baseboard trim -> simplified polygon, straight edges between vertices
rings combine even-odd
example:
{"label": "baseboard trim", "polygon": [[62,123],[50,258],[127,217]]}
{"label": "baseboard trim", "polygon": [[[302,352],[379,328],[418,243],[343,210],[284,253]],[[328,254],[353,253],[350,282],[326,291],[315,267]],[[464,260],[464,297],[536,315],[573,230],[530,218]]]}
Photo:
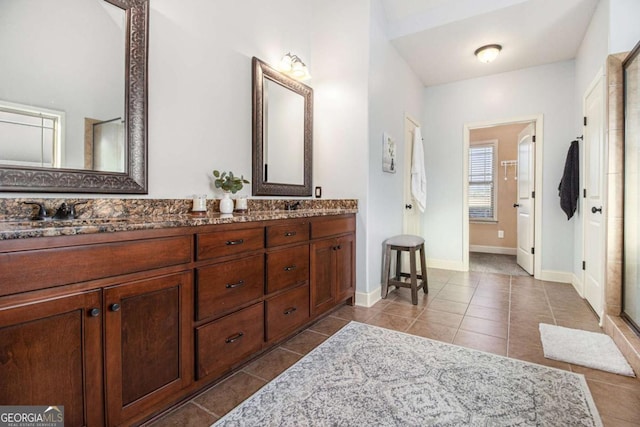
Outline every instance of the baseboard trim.
{"label": "baseboard trim", "polygon": [[459,271],[467,271],[462,261],[443,260],[431,259],[426,260],[428,268],[434,268],[450,270]]}
{"label": "baseboard trim", "polygon": [[574,273],[572,273],[572,281],[570,282],[573,286],[576,291],[581,298],[584,298],[584,285],[583,283],[578,276]]}
{"label": "baseboard trim", "polygon": [[493,254],[516,255],[517,253],[517,248],[503,247],[492,246],[474,245],[469,245],[469,251],[472,252],[489,253]]}
{"label": "baseboard trim", "polygon": [[556,282],[563,283],[569,283],[573,284],[574,274],[569,272],[556,271],[542,270],[540,276],[536,278],[540,280]]}
{"label": "baseboard trim", "polygon": [[371,307],[381,299],[381,288],[380,286],[368,293],[364,292],[355,292],[355,305],[364,307],[368,308]]}

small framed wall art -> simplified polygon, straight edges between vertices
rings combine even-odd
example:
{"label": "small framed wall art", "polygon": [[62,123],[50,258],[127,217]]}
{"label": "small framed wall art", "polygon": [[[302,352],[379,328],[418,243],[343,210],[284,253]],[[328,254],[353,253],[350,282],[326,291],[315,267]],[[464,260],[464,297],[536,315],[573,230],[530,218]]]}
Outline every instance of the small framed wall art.
{"label": "small framed wall art", "polygon": [[396,157],[396,142],[386,131],[383,135],[383,152],[382,161],[383,171],[390,173],[395,173],[397,168]]}

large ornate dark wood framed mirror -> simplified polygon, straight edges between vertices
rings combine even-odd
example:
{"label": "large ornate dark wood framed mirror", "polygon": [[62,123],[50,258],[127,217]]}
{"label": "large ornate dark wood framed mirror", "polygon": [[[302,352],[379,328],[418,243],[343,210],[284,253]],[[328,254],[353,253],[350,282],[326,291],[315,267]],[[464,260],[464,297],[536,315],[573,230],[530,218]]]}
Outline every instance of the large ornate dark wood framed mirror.
{"label": "large ornate dark wood framed mirror", "polygon": [[279,72],[267,64],[254,57],[252,62],[253,106],[253,140],[252,195],[294,196],[312,196],[312,150],[313,128],[313,92],[312,88]]}
{"label": "large ornate dark wood framed mirror", "polygon": [[[127,193],[146,194],[148,190],[147,141],[147,73],[149,0],[49,0],[35,9],[26,5],[32,2],[5,2],[0,10],[0,47],[3,66],[3,78],[0,82],[0,191],[95,193]],[[38,57],[39,63],[33,63],[32,57]]]}

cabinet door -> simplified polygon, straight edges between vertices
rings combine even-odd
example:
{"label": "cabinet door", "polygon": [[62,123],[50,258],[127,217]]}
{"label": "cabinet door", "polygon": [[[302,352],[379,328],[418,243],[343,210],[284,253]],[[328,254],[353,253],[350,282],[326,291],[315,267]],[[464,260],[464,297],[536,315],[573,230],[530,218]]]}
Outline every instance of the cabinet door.
{"label": "cabinet door", "polygon": [[329,309],[333,306],[336,297],[335,290],[335,248],[337,244],[336,239],[327,239],[315,242],[311,246],[311,315],[315,316]]}
{"label": "cabinet door", "polygon": [[12,308],[0,309],[0,405],[25,405],[64,406],[65,426],[103,426],[102,335],[101,291],[92,291],[46,301],[32,303]]}
{"label": "cabinet door", "polygon": [[337,302],[354,296],[355,290],[355,276],[354,272],[355,258],[355,239],[353,234],[337,238],[336,263],[336,282],[337,292],[336,300]]}
{"label": "cabinet door", "polygon": [[192,315],[192,277],[190,271],[125,284],[104,289],[105,310],[106,396],[108,425],[121,425],[125,420],[151,412],[156,406],[168,403],[178,395],[178,391],[190,384],[193,370],[192,341],[190,330]]}

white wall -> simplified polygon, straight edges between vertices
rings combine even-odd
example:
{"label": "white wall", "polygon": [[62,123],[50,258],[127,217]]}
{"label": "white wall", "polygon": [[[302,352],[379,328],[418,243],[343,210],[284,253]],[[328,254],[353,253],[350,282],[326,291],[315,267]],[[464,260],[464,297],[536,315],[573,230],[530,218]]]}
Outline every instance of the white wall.
{"label": "white wall", "polygon": [[[367,292],[376,291],[380,286],[381,281],[382,245],[385,239],[402,232],[403,209],[404,137],[404,119],[405,113],[418,120],[422,117],[422,96],[423,86],[417,77],[400,56],[393,45],[389,42],[385,33],[386,24],[380,0],[372,1],[371,38],[371,46],[369,80],[369,185],[370,191],[367,208],[368,216],[368,264],[369,279],[366,285]],[[382,172],[382,141],[384,132],[389,133],[397,142],[396,155],[397,163],[396,174]]]}
{"label": "white wall", "polygon": [[314,186],[322,186],[324,198],[357,198],[359,202],[359,213],[357,217],[356,278],[356,291],[360,292],[366,288],[367,279],[366,262],[368,258],[367,247],[368,210],[367,206],[368,188],[368,85],[369,55],[369,0],[312,0],[312,6],[311,29],[311,61],[312,84],[314,88]]}
{"label": "white wall", "polygon": [[424,95],[423,135],[425,142],[428,195],[425,228],[429,242],[427,254],[432,263],[462,264],[463,256],[463,221],[469,220],[462,215],[463,197],[463,127],[465,123],[502,120],[524,116],[544,114],[544,137],[543,174],[536,179],[542,179],[543,195],[537,195],[537,202],[542,204],[542,271],[572,271],[574,226],[569,223],[560,208],[557,189],[570,141],[575,137],[574,61],[566,61],[557,63],[443,85],[425,88]]}
{"label": "white wall", "polygon": [[610,24],[609,53],[617,53],[630,51],[640,40],[640,26],[638,23],[638,17],[640,17],[640,1],[636,0],[610,0]]}
{"label": "white wall", "polygon": [[248,0],[240,3],[217,0],[189,0],[177,3],[171,0],[154,0],[151,4],[150,28],[149,101],[150,197],[186,197],[193,193],[214,193],[209,179],[213,168],[229,170],[251,176],[251,57],[255,56],[275,66],[283,54],[290,51],[300,56],[309,66],[312,78],[308,83],[314,90],[314,184],[323,186],[323,196],[329,198],[362,197],[366,187],[367,162],[362,159],[362,150],[366,149],[368,44],[368,2],[364,0],[349,2],[280,0],[274,1]]}

